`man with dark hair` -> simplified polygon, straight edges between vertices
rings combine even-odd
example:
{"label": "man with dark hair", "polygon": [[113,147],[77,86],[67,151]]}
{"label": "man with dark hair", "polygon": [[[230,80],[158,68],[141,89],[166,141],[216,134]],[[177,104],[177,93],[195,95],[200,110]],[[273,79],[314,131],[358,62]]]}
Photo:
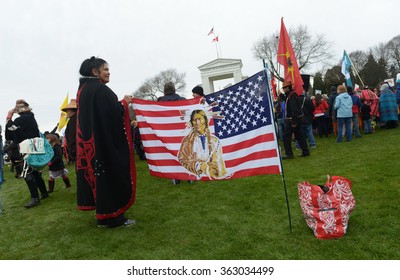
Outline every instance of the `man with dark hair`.
{"label": "man with dark hair", "polygon": [[292,141],[292,136],[294,133],[296,141],[297,140],[302,151],[301,157],[310,156],[310,152],[303,132],[302,125],[303,112],[299,100],[297,93],[293,92],[292,85],[293,85],[291,81],[285,81],[282,88],[287,96],[286,104],[285,119],[285,128],[283,136],[283,142],[285,151],[285,155],[282,156],[282,159],[293,159],[294,157],[292,147],[291,145]]}
{"label": "man with dark hair", "polygon": [[[159,97],[157,101],[168,101],[185,100],[185,98],[176,93],[175,87],[174,83],[170,82],[166,82],[164,86],[164,95],[160,97]],[[172,179],[172,183],[175,184],[173,185],[180,184],[180,180],[176,179]]]}
{"label": "man with dark hair", "polygon": [[164,95],[158,98],[158,101],[170,101],[181,100],[185,100],[185,98],[176,93],[176,91],[175,86],[173,82],[166,82],[164,86]]}

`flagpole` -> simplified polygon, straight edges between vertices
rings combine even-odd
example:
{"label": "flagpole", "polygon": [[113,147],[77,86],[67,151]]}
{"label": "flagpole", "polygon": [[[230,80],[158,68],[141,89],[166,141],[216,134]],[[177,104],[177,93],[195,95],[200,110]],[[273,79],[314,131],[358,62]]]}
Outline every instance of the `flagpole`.
{"label": "flagpole", "polygon": [[[276,136],[275,139],[278,148],[280,165],[281,169],[281,174],[282,182],[284,190],[287,207],[288,214],[289,226],[290,233],[292,233],[292,227],[291,218],[290,207],[288,197],[284,172],[282,161],[281,150],[279,144],[278,138]],[[269,98],[269,102],[270,110],[274,127],[275,129],[275,135],[279,135],[277,133],[277,128],[275,124],[275,115],[273,109],[272,98]],[[263,60],[264,68],[267,76],[268,88],[271,96],[271,86],[270,82],[271,78],[270,78],[268,65],[265,62],[265,60]]]}
{"label": "flagpole", "polygon": [[219,55],[221,59],[222,57],[222,53],[219,41],[219,37],[217,40],[217,42],[219,50]]}
{"label": "flagpole", "polygon": [[213,29],[213,41],[215,44],[217,55],[218,60],[220,58],[218,50],[218,46],[217,45],[218,41],[216,39],[214,26]]}

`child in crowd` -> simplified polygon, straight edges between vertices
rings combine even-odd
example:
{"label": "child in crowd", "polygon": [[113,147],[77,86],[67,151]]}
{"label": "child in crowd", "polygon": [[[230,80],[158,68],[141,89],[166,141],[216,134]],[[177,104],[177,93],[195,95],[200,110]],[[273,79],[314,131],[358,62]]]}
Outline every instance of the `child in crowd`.
{"label": "child in crowd", "polygon": [[65,164],[64,166],[63,158],[62,147],[61,147],[59,138],[54,134],[47,134],[46,137],[47,141],[51,144],[52,147],[54,152],[54,156],[48,164],[49,168],[49,178],[48,185],[49,183],[49,188],[48,192],[53,192],[54,190],[55,183],[55,179],[58,178],[62,177],[63,180],[67,189],[71,187],[71,185],[67,175],[68,173],[67,169],[65,169]]}
{"label": "child in crowd", "polygon": [[364,130],[365,134],[371,134],[373,131],[371,121],[371,117],[370,115],[371,111],[371,107],[369,103],[367,102],[365,98],[360,98],[361,106],[360,110],[361,112],[361,117],[363,121]]}

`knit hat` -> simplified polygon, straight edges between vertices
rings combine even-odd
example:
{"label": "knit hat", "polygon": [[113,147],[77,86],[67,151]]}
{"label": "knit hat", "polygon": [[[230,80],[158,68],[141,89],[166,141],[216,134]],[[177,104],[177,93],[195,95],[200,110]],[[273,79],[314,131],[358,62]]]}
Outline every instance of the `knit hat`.
{"label": "knit hat", "polygon": [[204,91],[202,87],[200,86],[196,86],[192,89],[192,93],[199,94],[197,95],[204,96]]}
{"label": "knit hat", "polygon": [[77,109],[76,99],[71,99],[69,104],[66,107],[62,108],[62,111],[66,112],[69,109]]}
{"label": "knit hat", "polygon": [[381,91],[382,91],[389,88],[389,85],[386,83],[385,83],[381,85],[380,90]]}

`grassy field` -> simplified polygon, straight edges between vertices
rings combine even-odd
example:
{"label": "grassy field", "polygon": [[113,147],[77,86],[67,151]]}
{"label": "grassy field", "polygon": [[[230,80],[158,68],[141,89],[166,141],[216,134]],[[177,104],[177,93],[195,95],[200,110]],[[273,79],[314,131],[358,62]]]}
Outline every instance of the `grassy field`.
{"label": "grassy field", "polygon": [[[30,199],[26,183],[21,179],[15,179],[8,166],[4,167],[6,181],[3,185],[1,193],[4,213],[0,218],[0,259],[7,260],[185,260],[259,259],[282,260],[343,260],[347,259],[366,260],[400,260],[400,244],[399,240],[400,224],[399,199],[400,195],[399,154],[400,128],[392,130],[378,130],[374,135],[365,135],[348,143],[335,143],[334,137],[317,139],[317,149],[313,149],[311,157],[284,161],[284,170],[292,220],[292,232],[289,231],[289,223],[282,178],[278,175],[267,175],[226,181],[183,183],[174,187],[169,180],[149,176],[146,162],[137,160],[137,200],[126,216],[137,220],[137,225],[127,228],[104,229],[96,227],[94,212],[79,212],[76,207],[76,188],[65,189],[62,180],[56,180],[55,192],[39,206],[31,209],[26,209],[22,206]],[[331,240],[317,240],[305,223],[298,199],[297,182],[306,181],[317,184],[325,183],[327,174],[344,176],[352,181],[356,207],[350,218],[347,234],[343,238]],[[75,174],[72,166],[68,166],[71,182],[75,182]],[[46,168],[42,173],[47,183],[48,174]]]}

